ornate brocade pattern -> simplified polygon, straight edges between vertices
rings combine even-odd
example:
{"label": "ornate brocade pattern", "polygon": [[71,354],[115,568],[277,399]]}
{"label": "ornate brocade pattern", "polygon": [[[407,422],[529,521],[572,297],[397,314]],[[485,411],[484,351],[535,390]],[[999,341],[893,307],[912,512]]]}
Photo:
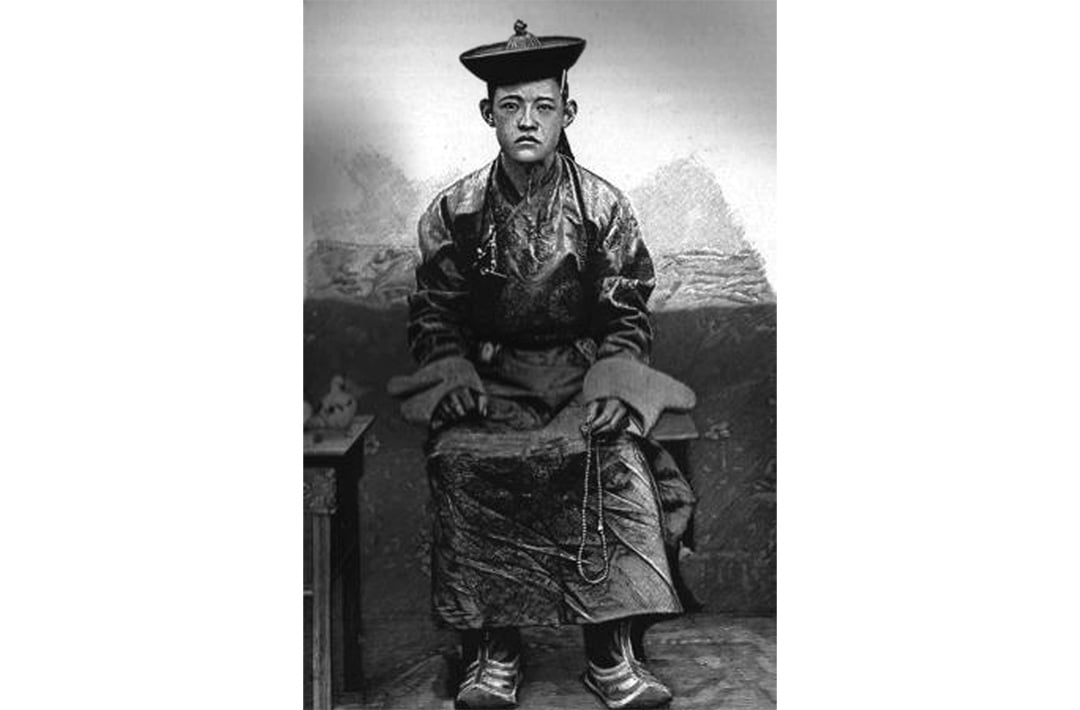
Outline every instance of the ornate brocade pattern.
{"label": "ornate brocade pattern", "polygon": [[552,176],[519,200],[504,178],[493,177],[489,184],[483,222],[488,225],[489,246],[501,277],[482,277],[476,288],[484,296],[478,300],[473,316],[481,336],[532,345],[543,345],[575,339],[586,334],[590,309],[590,286],[583,273],[587,266],[587,237],[571,183],[558,162]]}
{"label": "ornate brocade pattern", "polygon": [[513,199],[491,189],[498,180],[497,161],[463,178],[441,192],[420,219],[419,239],[423,260],[417,271],[417,291],[410,299],[409,343],[421,365],[451,355],[474,357],[481,342],[494,341],[521,347],[542,347],[570,343],[587,336],[597,343],[602,358],[616,353],[647,360],[651,337],[646,303],[653,287],[653,266],[627,199],[616,188],[566,157],[559,158],[557,175],[525,201],[526,207],[517,211]]}

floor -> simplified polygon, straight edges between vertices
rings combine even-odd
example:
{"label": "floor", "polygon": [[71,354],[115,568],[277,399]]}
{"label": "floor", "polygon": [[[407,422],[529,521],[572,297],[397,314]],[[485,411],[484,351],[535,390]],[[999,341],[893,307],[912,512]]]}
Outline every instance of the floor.
{"label": "floor", "polygon": [[[698,614],[655,625],[645,638],[651,669],[671,686],[676,696],[670,710],[770,710],[776,706],[776,618],[755,617],[751,618]],[[519,709],[577,709],[602,710],[603,705],[582,686],[579,679],[583,661],[579,629],[572,627],[560,629],[531,629],[526,631],[525,682],[519,694]],[[341,710],[447,710],[453,707],[451,690],[453,658],[446,649],[432,653],[394,675],[375,682],[363,697],[339,697],[337,707]]]}

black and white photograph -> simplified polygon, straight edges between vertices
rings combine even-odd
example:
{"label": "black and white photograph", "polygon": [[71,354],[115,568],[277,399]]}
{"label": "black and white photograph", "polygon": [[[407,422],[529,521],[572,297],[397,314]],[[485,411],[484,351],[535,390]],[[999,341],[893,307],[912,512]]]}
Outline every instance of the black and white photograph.
{"label": "black and white photograph", "polygon": [[769,2],[610,3],[353,3],[305,2],[304,138],[305,698],[315,708],[773,708],[776,701],[776,287],[769,277],[775,260],[776,115],[775,6]]}
{"label": "black and white photograph", "polygon": [[130,710],[634,710],[911,710],[1075,708],[1080,585],[1075,555],[1080,341],[1074,335],[1080,139],[1078,11],[1067,3],[824,0],[197,0],[181,3],[51,1],[0,7],[3,86],[0,235],[0,563],[0,707]]}

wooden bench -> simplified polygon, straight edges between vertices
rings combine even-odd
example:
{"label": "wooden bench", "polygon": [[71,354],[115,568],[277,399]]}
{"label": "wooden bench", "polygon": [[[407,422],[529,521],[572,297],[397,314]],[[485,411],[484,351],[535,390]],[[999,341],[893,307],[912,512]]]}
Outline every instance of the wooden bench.
{"label": "wooden bench", "polygon": [[676,460],[685,475],[687,475],[689,442],[700,438],[700,434],[690,414],[665,411],[660,417],[650,435],[665,446]]}
{"label": "wooden bench", "polygon": [[346,430],[312,430],[304,432],[304,497],[305,533],[310,535],[311,555],[311,580],[305,580],[304,597],[312,602],[312,661],[314,710],[332,710],[334,695],[346,691],[362,691],[360,620],[360,596],[359,481],[363,472],[363,439],[375,417],[366,415],[356,417]]}

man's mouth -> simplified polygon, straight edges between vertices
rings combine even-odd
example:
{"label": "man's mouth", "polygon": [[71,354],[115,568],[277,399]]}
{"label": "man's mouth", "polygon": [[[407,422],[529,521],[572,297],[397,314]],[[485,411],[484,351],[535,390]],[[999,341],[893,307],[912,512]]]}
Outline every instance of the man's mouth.
{"label": "man's mouth", "polygon": [[536,144],[540,144],[539,140],[533,137],[529,136],[525,136],[518,138],[515,142],[516,144],[527,143]]}

